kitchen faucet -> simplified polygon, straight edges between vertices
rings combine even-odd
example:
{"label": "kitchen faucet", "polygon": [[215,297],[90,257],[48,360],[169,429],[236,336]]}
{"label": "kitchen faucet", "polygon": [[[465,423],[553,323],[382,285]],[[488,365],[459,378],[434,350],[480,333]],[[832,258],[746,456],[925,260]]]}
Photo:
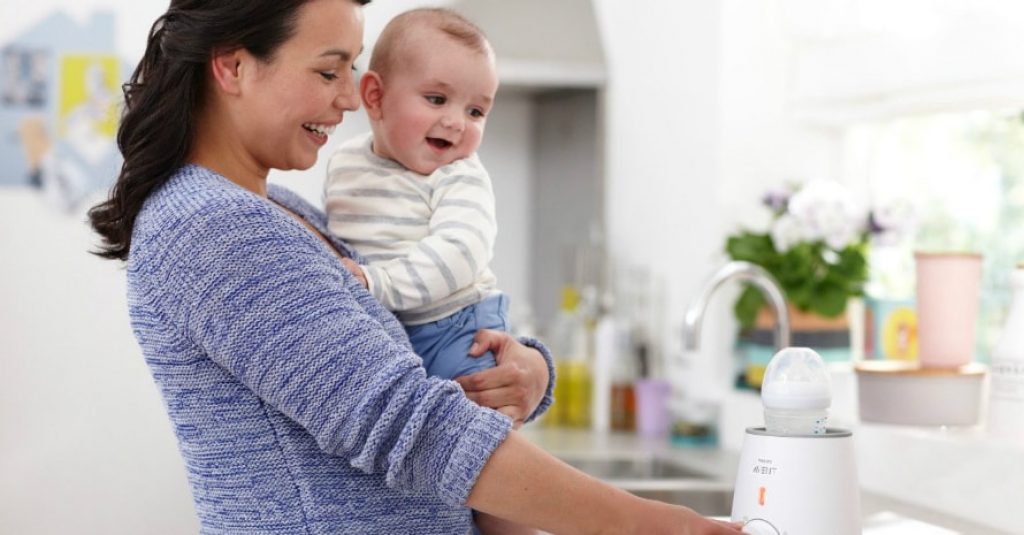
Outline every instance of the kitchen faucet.
{"label": "kitchen faucet", "polygon": [[719,269],[711,278],[698,298],[692,302],[686,312],[684,320],[684,343],[687,350],[696,351],[700,345],[701,323],[708,304],[715,291],[725,283],[734,279],[750,283],[761,291],[774,310],[776,317],[776,324],[774,332],[775,351],[790,346],[790,334],[788,310],[779,285],[769,273],[759,266],[745,261],[731,261]]}

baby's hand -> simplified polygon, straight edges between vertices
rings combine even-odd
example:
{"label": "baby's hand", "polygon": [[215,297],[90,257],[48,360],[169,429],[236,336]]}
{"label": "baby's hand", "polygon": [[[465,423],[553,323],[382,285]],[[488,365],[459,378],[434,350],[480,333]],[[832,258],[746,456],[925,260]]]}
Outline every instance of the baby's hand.
{"label": "baby's hand", "polygon": [[359,264],[349,258],[342,258],[342,263],[357,279],[365,288],[368,288],[368,283],[365,275]]}

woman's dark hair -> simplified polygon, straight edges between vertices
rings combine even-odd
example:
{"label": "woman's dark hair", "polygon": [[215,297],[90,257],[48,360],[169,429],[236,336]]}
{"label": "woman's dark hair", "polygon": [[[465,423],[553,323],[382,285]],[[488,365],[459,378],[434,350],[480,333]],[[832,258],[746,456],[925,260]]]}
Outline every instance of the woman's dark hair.
{"label": "woman's dark hair", "polygon": [[[135,220],[148,196],[165,183],[186,160],[191,151],[197,112],[201,108],[207,73],[207,66],[215,51],[243,48],[262,61],[271,61],[278,48],[294,34],[299,8],[308,0],[172,0],[168,10],[152,25],[144,55],[127,83],[123,86],[125,101],[117,136],[117,143],[124,160],[118,177],[107,200],[91,208],[88,213],[92,227],[101,235],[103,242],[96,254],[102,258],[127,260]],[[362,6],[371,0],[352,0]]]}

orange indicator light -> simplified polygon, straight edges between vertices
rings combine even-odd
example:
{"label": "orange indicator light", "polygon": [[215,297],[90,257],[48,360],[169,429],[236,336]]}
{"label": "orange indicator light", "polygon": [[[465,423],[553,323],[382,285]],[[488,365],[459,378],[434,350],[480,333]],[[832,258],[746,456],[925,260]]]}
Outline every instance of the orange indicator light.
{"label": "orange indicator light", "polygon": [[759,488],[758,498],[758,502],[760,506],[764,506],[765,505],[766,497],[766,488],[762,486],[762,487]]}

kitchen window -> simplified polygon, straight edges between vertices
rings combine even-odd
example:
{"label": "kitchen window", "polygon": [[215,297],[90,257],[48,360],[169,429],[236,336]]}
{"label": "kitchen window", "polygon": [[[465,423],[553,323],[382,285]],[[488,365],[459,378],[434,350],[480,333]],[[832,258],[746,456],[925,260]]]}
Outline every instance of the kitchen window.
{"label": "kitchen window", "polygon": [[867,184],[867,193],[872,203],[898,198],[909,200],[914,207],[917,221],[917,235],[915,240],[888,247],[877,247],[872,251],[873,281],[869,291],[889,297],[907,297],[913,294],[913,249],[971,251],[985,255],[977,352],[980,361],[986,359],[1001,329],[1010,298],[1009,275],[1016,265],[1024,261],[1024,113],[1020,110],[976,110],[914,115],[856,124],[847,128],[844,143],[844,172],[849,180]]}

